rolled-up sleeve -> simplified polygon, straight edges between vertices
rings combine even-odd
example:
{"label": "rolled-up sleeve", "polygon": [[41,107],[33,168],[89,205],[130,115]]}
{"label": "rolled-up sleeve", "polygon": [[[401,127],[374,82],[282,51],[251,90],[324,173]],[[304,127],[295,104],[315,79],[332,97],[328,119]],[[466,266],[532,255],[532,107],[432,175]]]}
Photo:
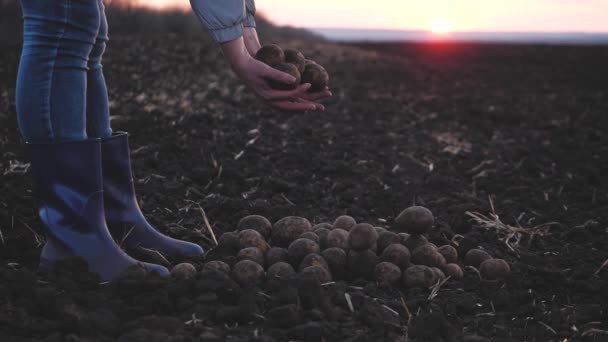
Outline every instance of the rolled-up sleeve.
{"label": "rolled-up sleeve", "polygon": [[[247,17],[249,16],[249,0],[246,7],[244,0],[190,0],[192,8],[201,22],[209,31],[215,41],[221,43],[233,40],[242,36],[243,26],[249,26]],[[255,4],[251,1],[253,11],[252,18],[255,11]]]}
{"label": "rolled-up sleeve", "polygon": [[255,16],[256,11],[255,2],[254,0],[246,0],[246,16],[244,21],[243,24],[245,27],[251,27],[255,28],[256,27]]}

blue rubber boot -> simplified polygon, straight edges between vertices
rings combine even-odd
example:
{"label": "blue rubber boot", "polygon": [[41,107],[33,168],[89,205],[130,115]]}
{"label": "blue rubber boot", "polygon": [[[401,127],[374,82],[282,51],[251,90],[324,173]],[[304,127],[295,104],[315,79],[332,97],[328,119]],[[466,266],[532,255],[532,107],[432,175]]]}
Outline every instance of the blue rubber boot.
{"label": "blue rubber boot", "polygon": [[41,253],[40,269],[44,271],[50,270],[56,261],[69,257],[82,257],[88,264],[90,271],[97,273],[104,282],[118,278],[131,266],[141,266],[151,272],[157,272],[163,276],[169,275],[169,271],[162,266],[140,262],[130,257],[116,245],[105,223],[101,166],[101,142],[98,138],[89,140],[79,141],[28,144],[31,152],[32,170],[34,181],[40,202],[39,214],[48,236],[47,241]]}
{"label": "blue rubber boot", "polygon": [[147,222],[141,211],[137,202],[132,175],[128,139],[128,133],[121,132],[102,140],[102,165],[106,221],[113,237],[118,241],[124,241],[125,246],[131,248],[140,246],[149,249],[155,250],[167,256],[200,256],[204,254],[203,248],[196,244],[171,238],[162,234]]}

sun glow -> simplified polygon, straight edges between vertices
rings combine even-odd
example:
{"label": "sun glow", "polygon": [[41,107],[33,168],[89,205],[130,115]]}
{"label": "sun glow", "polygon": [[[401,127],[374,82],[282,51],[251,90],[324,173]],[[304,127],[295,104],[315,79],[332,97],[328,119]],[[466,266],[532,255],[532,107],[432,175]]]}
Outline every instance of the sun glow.
{"label": "sun glow", "polygon": [[452,30],[451,25],[448,21],[444,20],[435,20],[431,23],[431,27],[430,31],[435,34],[447,34],[451,32]]}

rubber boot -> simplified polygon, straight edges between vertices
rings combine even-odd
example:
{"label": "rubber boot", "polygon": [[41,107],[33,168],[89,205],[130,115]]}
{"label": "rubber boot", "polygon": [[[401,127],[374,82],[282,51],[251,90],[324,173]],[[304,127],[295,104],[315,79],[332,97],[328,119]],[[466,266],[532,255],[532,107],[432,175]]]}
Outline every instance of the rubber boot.
{"label": "rubber boot", "polygon": [[154,271],[163,276],[169,275],[168,270],[162,266],[138,262],[122,251],[112,238],[105,223],[101,166],[101,141],[97,139],[79,141],[29,144],[31,153],[31,163],[34,180],[40,202],[39,214],[48,236],[47,241],[41,253],[40,269],[44,271],[50,270],[56,261],[69,257],[82,257],[88,264],[89,270],[98,274],[102,281],[109,281],[117,278],[131,266],[142,266],[148,271]]}
{"label": "rubber boot", "polygon": [[132,248],[140,246],[149,249],[155,250],[167,256],[199,256],[205,253],[199,245],[165,236],[154,228],[144,217],[137,202],[132,175],[128,137],[128,133],[120,132],[110,137],[102,140],[102,164],[106,221],[113,237],[118,241],[123,241],[127,247]]}

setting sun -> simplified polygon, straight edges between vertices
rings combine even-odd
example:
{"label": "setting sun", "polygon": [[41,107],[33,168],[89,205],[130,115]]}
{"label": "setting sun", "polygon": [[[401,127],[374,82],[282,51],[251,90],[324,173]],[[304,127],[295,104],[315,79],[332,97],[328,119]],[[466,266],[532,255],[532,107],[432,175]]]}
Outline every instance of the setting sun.
{"label": "setting sun", "polygon": [[451,26],[449,22],[444,20],[434,20],[431,24],[431,32],[437,34],[446,34],[451,32]]}

